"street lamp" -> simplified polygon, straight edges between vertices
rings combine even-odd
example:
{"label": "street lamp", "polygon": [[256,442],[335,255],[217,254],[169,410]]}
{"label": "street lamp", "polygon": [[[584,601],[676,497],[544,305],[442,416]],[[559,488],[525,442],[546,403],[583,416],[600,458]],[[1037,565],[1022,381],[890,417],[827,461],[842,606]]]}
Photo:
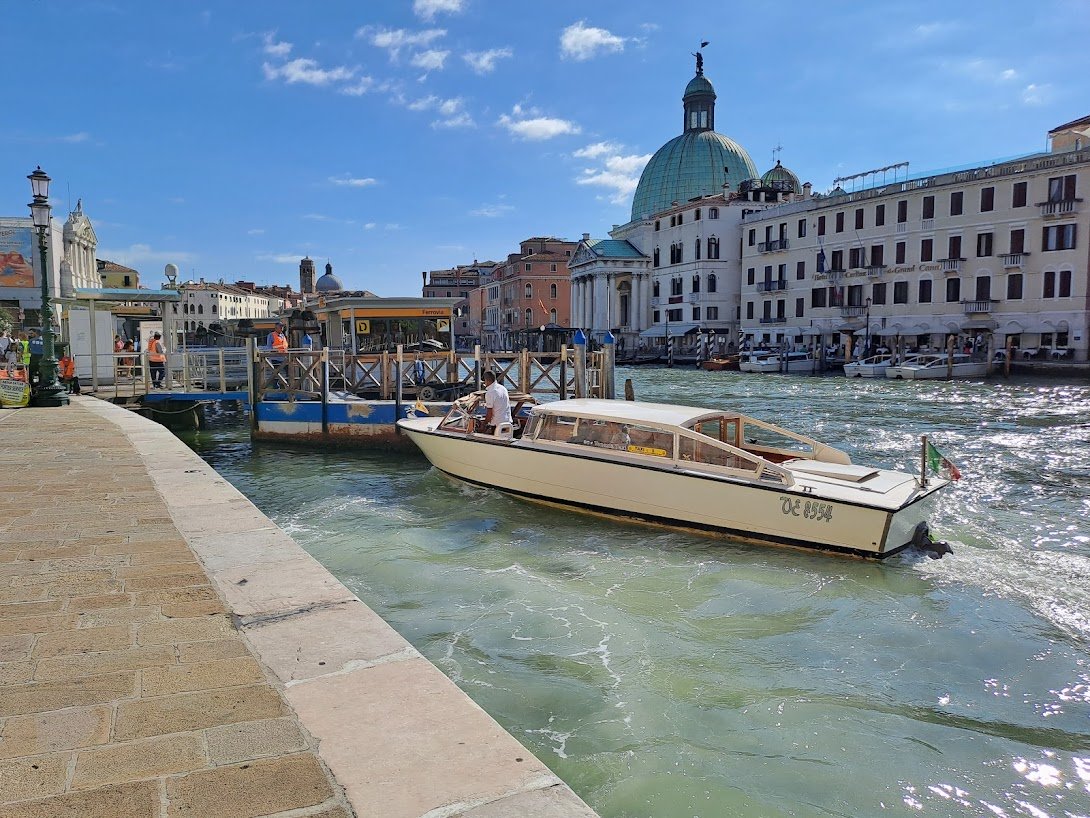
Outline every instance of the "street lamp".
{"label": "street lamp", "polygon": [[69,404],[69,399],[65,389],[57,381],[57,361],[55,355],[54,338],[48,276],[46,235],[50,225],[51,206],[47,203],[50,178],[39,167],[27,177],[31,181],[33,201],[28,205],[31,211],[33,225],[38,235],[41,269],[41,299],[40,318],[43,336],[43,354],[39,364],[39,382],[34,404],[45,407],[55,407]]}
{"label": "street lamp", "polygon": [[864,357],[869,353],[869,342],[870,326],[869,322],[870,308],[873,300],[869,297],[865,299],[865,305],[866,309],[865,316],[866,325],[865,330],[865,336]]}

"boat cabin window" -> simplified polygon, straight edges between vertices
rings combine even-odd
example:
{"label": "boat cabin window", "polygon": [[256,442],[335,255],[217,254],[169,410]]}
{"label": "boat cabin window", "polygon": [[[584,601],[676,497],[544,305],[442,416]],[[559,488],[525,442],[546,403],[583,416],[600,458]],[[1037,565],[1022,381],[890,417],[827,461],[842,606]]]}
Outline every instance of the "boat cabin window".
{"label": "boat cabin window", "polygon": [[740,440],[738,436],[738,418],[731,416],[724,416],[701,421],[695,424],[693,428],[698,433],[732,445],[738,446]]}
{"label": "boat cabin window", "polygon": [[794,457],[814,458],[814,450],[811,444],[778,430],[753,423],[743,423],[741,448],[755,452],[775,462]]}
{"label": "boat cabin window", "polygon": [[527,436],[540,441],[551,441],[624,451],[635,454],[672,459],[674,450],[674,433],[658,429],[593,418],[581,418],[557,415],[545,415],[533,419]]}
{"label": "boat cabin window", "polygon": [[756,461],[738,455],[714,444],[683,436],[679,441],[679,460],[684,461],[756,472],[760,464]]}

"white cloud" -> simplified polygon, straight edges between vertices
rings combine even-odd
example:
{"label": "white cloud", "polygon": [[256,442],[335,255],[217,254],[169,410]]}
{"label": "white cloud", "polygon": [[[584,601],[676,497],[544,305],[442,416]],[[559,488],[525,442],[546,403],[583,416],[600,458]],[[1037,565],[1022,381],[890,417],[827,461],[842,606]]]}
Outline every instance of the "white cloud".
{"label": "white cloud", "polygon": [[411,111],[436,111],[441,116],[430,124],[434,128],[460,128],[475,127],[476,123],[468,112],[464,111],[464,100],[460,98],[441,99],[433,94],[410,102],[401,101]]}
{"label": "white cloud", "polygon": [[421,48],[427,48],[436,40],[446,36],[446,29],[429,29],[417,32],[413,32],[403,29],[375,29],[371,27],[364,27],[357,30],[356,38],[368,40],[373,46],[387,50],[391,60],[398,59],[401,49],[410,47]]}
{"label": "white cloud", "polygon": [[541,141],[567,134],[577,134],[581,132],[581,128],[576,124],[567,120],[542,116],[536,109],[524,109],[519,105],[515,105],[510,116],[506,114],[501,115],[497,123],[508,130],[511,134],[521,139],[529,141]]}
{"label": "white cloud", "polygon": [[504,47],[478,52],[468,52],[462,57],[475,73],[483,75],[494,72],[497,60],[511,58],[513,54],[512,49]]}
{"label": "white cloud", "polygon": [[322,69],[315,60],[307,58],[299,58],[277,67],[267,62],[263,64],[263,69],[266,79],[271,80],[282,79],[289,84],[301,83],[318,86],[325,86],[331,83],[350,80],[355,74],[357,69],[340,66],[330,69]]}
{"label": "white cloud", "polygon": [[362,96],[368,93],[375,92],[382,92],[390,90],[390,82],[375,80],[372,76],[367,75],[358,78],[353,84],[344,86],[339,89],[339,93],[350,96]]}
{"label": "white cloud", "polygon": [[592,144],[577,150],[573,154],[574,157],[581,158],[593,159],[606,154],[615,154],[621,147],[611,142],[605,141]]}
{"label": "white cloud", "polygon": [[623,52],[625,39],[613,34],[605,29],[586,26],[584,21],[579,21],[564,29],[560,38],[560,48],[562,57],[580,61],[587,60],[604,52]]}
{"label": "white cloud", "polygon": [[260,254],[256,256],[256,260],[270,262],[280,264],[298,264],[300,260],[304,257],[305,253],[270,253]]}
{"label": "white cloud", "polygon": [[389,231],[398,231],[404,229],[400,224],[396,223],[388,223],[384,225],[384,230]]}
{"label": "white cloud", "polygon": [[1003,81],[1008,81],[1018,78],[1018,73],[1013,69],[1005,69],[999,74],[999,79]]}
{"label": "white cloud", "polygon": [[512,205],[502,204],[486,204],[469,212],[471,216],[486,218],[496,218],[507,214],[515,210]]}
{"label": "white cloud", "polygon": [[268,55],[278,57],[286,57],[294,46],[288,42],[275,40],[275,32],[266,32],[263,36],[263,52]]}
{"label": "white cloud", "polygon": [[377,224],[374,222],[369,222],[365,224],[364,225],[364,229],[367,230],[372,230],[376,228]]}
{"label": "white cloud", "polygon": [[413,7],[414,14],[424,20],[430,22],[439,13],[457,14],[464,10],[465,0],[414,0]]}
{"label": "white cloud", "polygon": [[256,229],[251,229],[247,231],[247,235],[256,236],[265,234],[265,230],[260,228],[254,228]]}
{"label": "white cloud", "polygon": [[160,250],[154,250],[151,246],[141,243],[131,244],[128,248],[100,248],[96,251],[98,256],[138,269],[142,265],[171,262],[176,263],[190,263],[198,257],[193,252],[172,250],[168,251]]}
{"label": "white cloud", "polygon": [[608,198],[611,203],[620,205],[628,203],[637,185],[643,169],[651,158],[651,154],[639,155],[621,155],[622,146],[602,141],[574,153],[574,155],[584,158],[601,160],[601,166],[596,168],[585,168],[582,175],[575,180],[578,184],[602,187],[611,192]]}
{"label": "white cloud", "polygon": [[348,173],[340,177],[329,177],[329,182],[337,186],[342,186],[359,188],[372,186],[377,184],[377,180],[370,177],[363,178],[351,177]]}
{"label": "white cloud", "polygon": [[86,142],[91,138],[89,133],[85,132],[79,132],[69,135],[63,136],[58,138],[58,141],[71,144]]}
{"label": "white cloud", "polygon": [[417,53],[410,59],[410,64],[414,66],[428,71],[433,70],[442,70],[451,51],[434,49]]}
{"label": "white cloud", "polygon": [[931,21],[933,22],[923,23],[916,26],[910,31],[911,36],[918,40],[934,40],[942,38],[957,31],[960,27],[958,23],[947,21]]}
{"label": "white cloud", "polygon": [[1024,88],[1021,95],[1022,102],[1027,105],[1042,105],[1051,100],[1052,94],[1052,86],[1049,84],[1035,84],[1031,83]]}

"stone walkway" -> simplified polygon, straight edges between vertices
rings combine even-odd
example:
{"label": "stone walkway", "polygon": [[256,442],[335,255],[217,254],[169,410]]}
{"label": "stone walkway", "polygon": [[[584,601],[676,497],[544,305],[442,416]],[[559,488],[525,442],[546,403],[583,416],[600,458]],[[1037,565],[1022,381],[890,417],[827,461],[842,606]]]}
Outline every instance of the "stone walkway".
{"label": "stone walkway", "polygon": [[81,397],[68,408],[0,410],[0,695],[0,818],[514,818],[596,818],[596,814],[543,764],[215,471],[163,427],[107,402]]}
{"label": "stone walkway", "polygon": [[144,462],[120,429],[79,402],[68,409],[5,410],[0,415],[3,485],[0,491],[0,817],[11,818],[154,818],[177,816],[249,818],[255,816],[346,818],[352,814],[338,785],[312,748],[313,742],[239,632],[150,479]]}

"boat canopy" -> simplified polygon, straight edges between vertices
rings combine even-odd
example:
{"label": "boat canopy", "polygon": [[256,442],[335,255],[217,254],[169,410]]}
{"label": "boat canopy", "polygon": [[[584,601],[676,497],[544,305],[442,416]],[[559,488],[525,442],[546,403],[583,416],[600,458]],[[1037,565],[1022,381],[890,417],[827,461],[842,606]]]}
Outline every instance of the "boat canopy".
{"label": "boat canopy", "polygon": [[684,426],[699,418],[711,415],[719,415],[723,412],[703,408],[643,402],[594,399],[571,399],[536,405],[532,410],[535,415],[553,414],[569,416],[574,415],[616,421],[667,424],[677,426]]}

